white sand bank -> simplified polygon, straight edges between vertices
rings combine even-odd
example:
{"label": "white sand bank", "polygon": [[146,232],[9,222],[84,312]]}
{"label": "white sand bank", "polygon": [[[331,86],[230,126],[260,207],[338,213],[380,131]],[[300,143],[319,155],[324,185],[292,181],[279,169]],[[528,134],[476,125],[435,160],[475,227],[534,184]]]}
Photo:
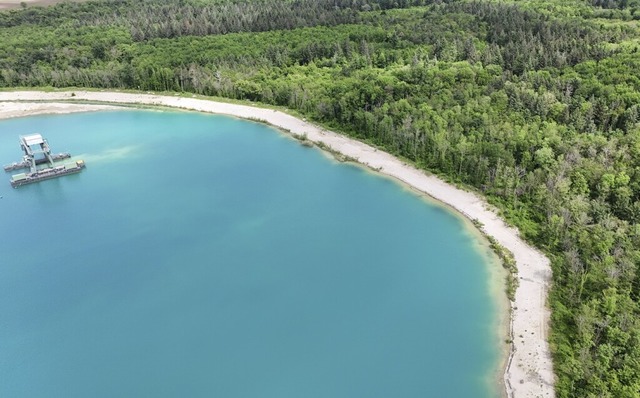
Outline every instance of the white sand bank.
{"label": "white sand bank", "polygon": [[50,113],[62,114],[67,113],[87,111],[93,111],[109,109],[119,109],[118,107],[103,105],[85,105],[65,103],[31,103],[9,102],[0,102],[0,118],[6,118],[21,117],[40,114]]}
{"label": "white sand bank", "polygon": [[484,225],[482,230],[514,254],[518,269],[519,284],[512,307],[511,322],[513,345],[505,371],[504,378],[507,396],[517,398],[554,396],[554,376],[547,334],[550,312],[546,305],[547,292],[551,278],[549,259],[519,238],[518,231],[504,223],[480,196],[457,188],[402,162],[390,155],[357,141],[323,129],[282,112],[242,105],[215,102],[207,100],[145,94],[135,94],[111,92],[88,92],[76,91],[73,98],[70,92],[0,92],[0,118],[30,115],[38,113],[54,113],[103,109],[99,106],[78,104],[10,102],[15,101],[44,101],[77,100],[118,103],[159,105],[263,120],[273,125],[297,134],[305,134],[309,140],[324,143],[335,150],[385,174],[396,178],[438,200],[451,206],[470,219],[477,220]]}

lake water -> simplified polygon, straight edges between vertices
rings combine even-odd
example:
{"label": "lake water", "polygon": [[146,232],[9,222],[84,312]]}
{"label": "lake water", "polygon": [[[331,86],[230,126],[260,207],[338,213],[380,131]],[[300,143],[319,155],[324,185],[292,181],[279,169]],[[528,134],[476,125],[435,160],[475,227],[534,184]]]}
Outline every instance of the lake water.
{"label": "lake water", "polygon": [[462,221],[441,206],[431,205],[393,181],[351,165],[337,163],[316,149],[307,148],[264,125],[226,117],[193,113],[126,110],[121,111],[33,117],[0,121],[0,164],[20,160],[19,135],[40,132],[47,138],[54,152],[68,151],[88,164],[83,173],[13,189],[7,172],[0,183],[0,397],[203,397],[319,398],[498,397],[495,376],[500,358],[497,306],[490,288],[487,259]]}

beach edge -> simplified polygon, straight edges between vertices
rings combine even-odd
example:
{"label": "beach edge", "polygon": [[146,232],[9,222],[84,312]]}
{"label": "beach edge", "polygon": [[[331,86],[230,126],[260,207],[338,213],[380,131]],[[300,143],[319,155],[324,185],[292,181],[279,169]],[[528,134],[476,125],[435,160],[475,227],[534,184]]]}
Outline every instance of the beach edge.
{"label": "beach edge", "polygon": [[[546,304],[551,278],[550,262],[544,255],[521,239],[517,230],[504,222],[482,197],[474,193],[462,190],[391,155],[361,142],[322,128],[278,110],[197,98],[163,95],[118,92],[64,91],[47,92],[37,91],[1,91],[0,96],[0,119],[41,114],[64,113],[118,109],[108,104],[151,106],[161,106],[201,112],[227,115],[252,120],[262,121],[296,136],[304,136],[308,140],[401,182],[451,208],[473,222],[483,234],[491,237],[513,254],[517,265],[519,286],[511,304],[509,325],[511,348],[505,363],[503,380],[506,397],[554,397],[554,376],[548,337],[550,311]],[[80,101],[91,102],[83,104],[69,101]]]}

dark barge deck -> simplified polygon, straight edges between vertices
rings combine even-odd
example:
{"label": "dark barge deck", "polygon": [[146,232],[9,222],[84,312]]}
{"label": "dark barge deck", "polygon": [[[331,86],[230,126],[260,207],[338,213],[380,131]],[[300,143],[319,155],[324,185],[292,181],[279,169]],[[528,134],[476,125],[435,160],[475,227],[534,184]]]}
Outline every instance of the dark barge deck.
{"label": "dark barge deck", "polygon": [[[4,170],[5,172],[28,168],[32,167],[31,166],[31,162],[28,158],[23,160],[20,162],[15,162],[4,166]],[[71,155],[68,153],[61,153],[57,154],[51,155],[51,158],[54,162],[62,160],[71,158]],[[35,159],[35,164],[38,165],[48,163],[48,159],[46,158]]]}
{"label": "dark barge deck", "polygon": [[78,173],[85,167],[84,161],[79,160],[74,163],[67,164],[50,168],[41,169],[30,173],[22,173],[13,175],[10,181],[12,187],[16,188],[20,186],[38,182],[66,175]]}

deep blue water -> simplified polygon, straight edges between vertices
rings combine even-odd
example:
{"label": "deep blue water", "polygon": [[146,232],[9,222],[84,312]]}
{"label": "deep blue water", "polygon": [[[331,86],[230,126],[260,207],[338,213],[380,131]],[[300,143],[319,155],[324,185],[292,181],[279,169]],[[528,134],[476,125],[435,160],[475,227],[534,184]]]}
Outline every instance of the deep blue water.
{"label": "deep blue water", "polygon": [[317,150],[304,147],[267,126],[226,117],[191,113],[128,110],[124,111],[33,117],[0,121],[0,164],[20,160],[18,135],[40,132],[48,139],[54,152],[67,151],[88,162],[82,173],[15,189],[10,187],[8,172],[0,183],[0,397],[252,397],[281,398],[496,397],[496,388],[489,381],[499,361],[496,306],[489,288],[486,260],[478,251],[475,238],[458,218],[439,206],[433,206],[392,181],[353,166],[336,163]]}

